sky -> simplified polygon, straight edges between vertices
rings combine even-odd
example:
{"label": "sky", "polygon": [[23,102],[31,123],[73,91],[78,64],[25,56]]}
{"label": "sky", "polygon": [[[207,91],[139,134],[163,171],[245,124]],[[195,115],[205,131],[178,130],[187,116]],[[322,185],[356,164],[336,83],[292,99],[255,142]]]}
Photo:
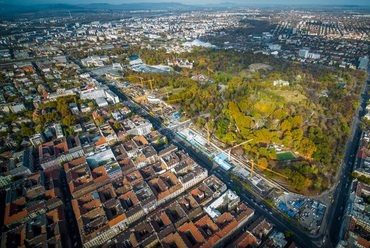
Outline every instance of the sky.
{"label": "sky", "polygon": [[100,3],[119,4],[126,3],[155,2],[176,2],[178,3],[195,5],[200,4],[209,4],[211,3],[216,4],[222,2],[228,2],[240,4],[288,4],[297,5],[301,4],[340,5],[370,5],[370,0],[0,0],[0,3],[29,5],[34,4],[46,4],[59,3],[72,4],[81,3],[85,4],[92,3]]}

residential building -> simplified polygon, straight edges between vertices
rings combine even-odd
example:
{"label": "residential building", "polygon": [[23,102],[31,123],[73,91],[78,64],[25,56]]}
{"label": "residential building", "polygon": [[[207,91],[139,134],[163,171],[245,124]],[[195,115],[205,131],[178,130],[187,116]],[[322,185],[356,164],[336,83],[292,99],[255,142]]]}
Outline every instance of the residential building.
{"label": "residential building", "polygon": [[84,157],[82,157],[71,161],[64,164],[64,170],[66,174],[66,178],[69,190],[73,198],[78,198],[96,189],[92,175],[91,171]]}
{"label": "residential building", "polygon": [[46,141],[44,135],[41,133],[37,133],[35,134],[29,138],[32,145],[36,148],[40,145],[44,143]]}
{"label": "residential building", "polygon": [[9,171],[12,176],[19,176],[24,175],[22,176],[28,175],[34,172],[34,167],[33,150],[31,146],[30,148],[26,148],[25,150],[14,153],[10,161],[9,167]]}
{"label": "residential building", "polygon": [[299,50],[298,56],[302,58],[308,58],[309,52],[309,50],[307,49],[303,49]]}
{"label": "residential building", "polygon": [[57,139],[64,137],[63,131],[62,127],[60,123],[56,123],[53,125]]}
{"label": "residential building", "polygon": [[369,57],[367,56],[363,56],[365,57],[360,57],[359,59],[359,63],[357,68],[361,70],[367,70],[368,68],[369,61]]}
{"label": "residential building", "polygon": [[22,111],[26,109],[24,104],[22,103],[14,103],[9,106],[11,111],[14,113],[17,113]]}
{"label": "residential building", "polygon": [[80,139],[79,141],[78,136],[72,136],[67,138],[63,137],[43,144],[39,147],[39,154],[40,164],[43,170],[48,170],[52,168],[59,168],[61,165],[61,163],[67,162],[80,157],[84,156],[84,152],[81,146]]}

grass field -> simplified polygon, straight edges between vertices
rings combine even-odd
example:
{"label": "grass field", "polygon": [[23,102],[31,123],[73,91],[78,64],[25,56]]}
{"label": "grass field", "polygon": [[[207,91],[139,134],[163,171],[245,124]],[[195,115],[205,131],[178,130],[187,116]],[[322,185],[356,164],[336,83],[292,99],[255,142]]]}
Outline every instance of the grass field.
{"label": "grass field", "polygon": [[171,95],[173,95],[177,94],[185,89],[185,87],[176,88],[170,87],[172,86],[168,86],[166,87],[160,88],[157,92],[156,94],[160,96],[166,96],[168,92],[169,95],[173,94]]}
{"label": "grass field", "polygon": [[306,96],[302,95],[299,91],[295,90],[292,91],[288,90],[272,90],[272,92],[283,97],[286,101],[291,102],[295,102],[297,103],[301,101],[306,99]]}
{"label": "grass field", "polygon": [[293,153],[289,151],[290,152],[286,152],[278,153],[276,155],[278,160],[281,161],[295,159],[295,157]]}

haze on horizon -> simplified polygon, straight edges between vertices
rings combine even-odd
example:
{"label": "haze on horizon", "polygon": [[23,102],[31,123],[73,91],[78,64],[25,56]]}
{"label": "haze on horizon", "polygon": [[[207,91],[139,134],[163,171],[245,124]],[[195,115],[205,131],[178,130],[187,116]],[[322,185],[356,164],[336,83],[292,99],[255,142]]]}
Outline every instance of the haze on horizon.
{"label": "haze on horizon", "polygon": [[11,4],[32,5],[33,4],[56,4],[60,3],[67,4],[84,4],[97,3],[120,4],[145,3],[167,3],[165,2],[179,3],[191,5],[210,4],[216,4],[226,2],[238,4],[249,5],[299,5],[303,4],[316,5],[370,5],[370,0],[305,0],[282,0],[277,2],[276,0],[215,0],[217,1],[211,0],[76,0],[28,0],[0,0],[0,3]]}

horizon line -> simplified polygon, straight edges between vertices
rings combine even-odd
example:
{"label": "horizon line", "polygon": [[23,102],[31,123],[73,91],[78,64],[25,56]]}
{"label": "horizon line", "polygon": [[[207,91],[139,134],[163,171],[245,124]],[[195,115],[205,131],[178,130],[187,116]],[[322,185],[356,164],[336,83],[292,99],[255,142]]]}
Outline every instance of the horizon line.
{"label": "horizon line", "polygon": [[227,2],[227,1],[219,3],[185,3],[170,1],[161,1],[155,2],[157,1],[149,2],[151,1],[146,2],[126,3],[116,3],[100,2],[92,3],[94,2],[88,3],[65,3],[61,2],[51,3],[28,3],[30,2],[22,3],[8,3],[0,1],[0,5],[19,5],[24,6],[47,5],[70,5],[74,6],[79,5],[94,5],[103,4],[116,6],[123,5],[147,4],[153,3],[158,4],[158,3],[167,4],[176,4],[188,6],[196,6],[213,5],[211,6],[218,5],[223,5],[228,4],[235,5],[235,7],[248,6],[332,6],[345,7],[366,6],[370,6],[370,2],[367,4],[348,4],[326,3],[270,3],[241,3]]}

